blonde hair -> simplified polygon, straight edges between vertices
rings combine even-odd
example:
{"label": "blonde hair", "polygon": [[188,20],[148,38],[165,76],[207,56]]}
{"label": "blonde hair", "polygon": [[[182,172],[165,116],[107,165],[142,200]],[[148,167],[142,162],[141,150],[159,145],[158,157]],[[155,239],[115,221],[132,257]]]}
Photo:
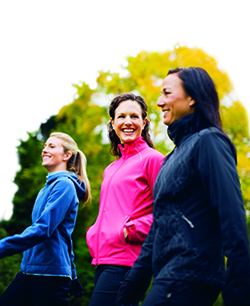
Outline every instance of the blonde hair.
{"label": "blonde hair", "polygon": [[72,155],[70,159],[68,160],[67,165],[67,170],[74,173],[78,176],[79,180],[84,182],[85,186],[85,195],[81,202],[86,205],[90,200],[91,198],[91,193],[90,184],[87,176],[86,167],[86,158],[84,154],[81,150],[79,150],[75,141],[67,134],[59,132],[55,132],[50,134],[50,137],[55,137],[61,139],[63,142],[62,147],[63,145],[65,153],[69,151],[73,154]]}

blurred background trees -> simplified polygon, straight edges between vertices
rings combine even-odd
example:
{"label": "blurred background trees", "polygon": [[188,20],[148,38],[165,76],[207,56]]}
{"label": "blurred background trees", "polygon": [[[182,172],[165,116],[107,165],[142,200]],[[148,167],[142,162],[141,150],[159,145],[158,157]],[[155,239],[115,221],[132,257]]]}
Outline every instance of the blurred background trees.
{"label": "blurred background trees", "polygon": [[[82,82],[75,86],[77,92],[72,103],[63,107],[58,114],[49,118],[46,122],[41,124],[39,130],[28,134],[29,138],[25,141],[21,141],[18,150],[20,169],[16,174],[15,181],[18,188],[13,200],[14,207],[12,216],[10,220],[2,220],[0,224],[0,238],[22,232],[31,222],[31,212],[37,193],[45,184],[47,172],[41,165],[41,151],[44,143],[49,136],[51,132],[58,131],[65,132],[73,137],[87,158],[87,170],[92,190],[93,201],[84,208],[80,208],[76,226],[73,236],[75,256],[75,260],[78,276],[84,287],[84,296],[80,299],[70,299],[70,305],[87,306],[93,287],[94,267],[90,266],[91,260],[85,238],[87,228],[94,223],[98,213],[100,189],[103,172],[106,166],[114,160],[110,153],[110,147],[107,136],[108,108],[110,101],[118,94],[125,92],[133,92],[144,97],[149,107],[149,118],[151,126],[151,134],[157,149],[165,154],[173,148],[173,143],[167,138],[166,127],[161,123],[160,111],[156,105],[160,92],[162,82],[169,69],[178,67],[199,66],[206,69],[215,82],[221,103],[221,112],[224,129],[236,146],[238,154],[238,170],[241,182],[244,204],[248,212],[250,208],[250,159],[248,121],[246,111],[240,102],[235,96],[231,82],[226,72],[219,68],[218,63],[210,56],[200,49],[176,45],[173,49],[163,53],[155,52],[141,52],[136,57],[128,56],[126,60],[126,64],[122,66],[120,72],[100,71],[96,83],[96,89],[91,89],[86,83]],[[21,258],[20,254],[0,260],[0,296],[18,271]],[[222,305],[221,296],[215,305]]]}

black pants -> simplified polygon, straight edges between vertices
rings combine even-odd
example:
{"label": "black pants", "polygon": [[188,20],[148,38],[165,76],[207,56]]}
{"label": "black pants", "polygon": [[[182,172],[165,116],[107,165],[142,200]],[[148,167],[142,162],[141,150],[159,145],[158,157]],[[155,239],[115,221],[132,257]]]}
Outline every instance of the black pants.
{"label": "black pants", "polygon": [[15,278],[6,290],[0,300],[0,306],[65,306],[69,304],[67,303],[69,296],[69,290],[71,283],[70,278],[63,277],[45,276],[41,276],[25,275],[20,271]]}
{"label": "black pants", "polygon": [[99,265],[95,270],[95,287],[90,301],[89,306],[115,306],[115,302],[117,295],[119,289],[124,279],[125,275],[130,268],[130,267],[126,266],[112,265]]}
{"label": "black pants", "polygon": [[219,295],[221,289],[213,286],[198,284],[188,283],[183,281],[169,280],[154,280],[153,284],[142,305],[143,306],[213,306],[214,303]]}

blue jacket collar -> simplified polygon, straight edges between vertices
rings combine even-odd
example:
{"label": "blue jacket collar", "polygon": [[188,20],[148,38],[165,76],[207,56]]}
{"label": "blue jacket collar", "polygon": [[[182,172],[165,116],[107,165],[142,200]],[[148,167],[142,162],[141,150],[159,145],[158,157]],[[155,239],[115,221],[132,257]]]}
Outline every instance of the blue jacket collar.
{"label": "blue jacket collar", "polygon": [[59,177],[66,176],[69,174],[69,171],[58,171],[54,172],[48,173],[47,178],[47,184],[48,184],[53,181]]}
{"label": "blue jacket collar", "polygon": [[63,177],[67,177],[69,179],[73,182],[76,189],[77,195],[79,200],[80,200],[84,197],[85,191],[85,185],[83,181],[81,183],[79,180],[77,175],[76,174],[69,171],[56,171],[58,172],[53,172],[48,174],[47,179],[46,186],[50,185],[52,183],[59,178]]}

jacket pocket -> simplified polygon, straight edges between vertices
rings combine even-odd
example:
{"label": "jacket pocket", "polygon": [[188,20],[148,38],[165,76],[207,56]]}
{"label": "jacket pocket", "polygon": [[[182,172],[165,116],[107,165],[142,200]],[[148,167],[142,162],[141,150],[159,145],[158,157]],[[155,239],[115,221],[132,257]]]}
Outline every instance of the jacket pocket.
{"label": "jacket pocket", "polygon": [[127,214],[123,221],[120,228],[119,233],[119,235],[120,241],[122,245],[126,245],[127,244],[125,240],[123,229],[124,228],[126,223],[130,220],[130,216],[127,216]]}

